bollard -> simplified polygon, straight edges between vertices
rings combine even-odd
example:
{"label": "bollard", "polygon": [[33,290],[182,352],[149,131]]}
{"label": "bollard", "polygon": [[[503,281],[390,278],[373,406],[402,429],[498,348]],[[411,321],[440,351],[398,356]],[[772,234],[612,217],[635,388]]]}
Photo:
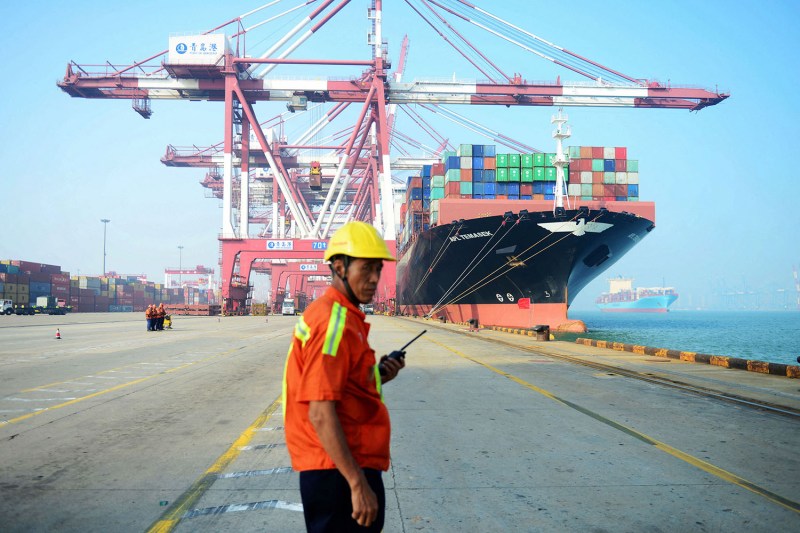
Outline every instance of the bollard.
{"label": "bollard", "polygon": [[536,334],[536,341],[550,341],[550,330],[549,325],[537,325],[532,329]]}

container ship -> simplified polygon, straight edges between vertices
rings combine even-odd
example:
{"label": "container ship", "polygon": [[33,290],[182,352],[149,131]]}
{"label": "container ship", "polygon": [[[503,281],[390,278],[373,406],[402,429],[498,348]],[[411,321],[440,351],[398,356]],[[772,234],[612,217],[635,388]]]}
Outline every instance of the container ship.
{"label": "container ship", "polygon": [[596,301],[597,306],[604,312],[667,313],[669,307],[678,297],[678,293],[671,287],[633,288],[633,278],[618,277],[609,279],[610,288],[608,293],[603,293]]}
{"label": "container ship", "polygon": [[397,310],[400,314],[490,325],[526,328],[542,325],[561,331],[585,331],[585,323],[568,319],[568,308],[581,289],[616,262],[655,227],[655,203],[639,201],[639,162],[628,158],[626,147],[571,146],[566,154],[562,148],[562,140],[570,135],[563,125],[567,117],[553,117],[557,149],[555,153],[497,153],[495,145],[460,145],[457,152],[445,152],[439,163],[423,167],[419,176],[408,178],[407,201],[401,208],[401,229],[398,236],[397,291]]}

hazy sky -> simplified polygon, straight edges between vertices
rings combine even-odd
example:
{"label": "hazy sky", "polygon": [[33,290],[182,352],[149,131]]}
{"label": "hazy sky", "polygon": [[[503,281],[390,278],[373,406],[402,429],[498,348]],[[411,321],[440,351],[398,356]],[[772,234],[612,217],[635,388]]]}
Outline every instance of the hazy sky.
{"label": "hazy sky", "polygon": [[[588,307],[611,275],[634,276],[639,286],[669,284],[680,290],[682,301],[698,304],[717,287],[760,289],[792,288],[792,264],[800,263],[797,161],[800,108],[795,90],[800,84],[796,55],[800,47],[800,2],[678,1],[663,3],[624,1],[520,2],[477,2],[494,13],[550,41],[634,77],[731,91],[731,99],[703,111],[567,108],[573,133],[568,145],[628,146],[629,158],[640,160],[641,199],[657,202],[657,230],[579,295],[575,307]],[[147,274],[152,281],[163,281],[163,268],[179,264],[178,245],[184,245],[182,264],[217,267],[221,205],[198,184],[206,170],[165,168],[159,161],[167,146],[207,146],[223,140],[223,105],[217,102],[155,101],[153,118],[146,121],[132,110],[130,101],[72,99],[56,87],[71,59],[80,64],[129,64],[166,49],[169,34],[201,32],[263,4],[259,1],[174,3],[145,0],[133,3],[86,1],[75,3],[37,1],[1,3],[0,34],[6,74],[0,97],[0,148],[4,165],[0,187],[5,222],[0,227],[0,257],[59,264],[73,274],[96,275],[102,271],[103,218],[109,218],[107,269],[127,274]],[[395,59],[404,33],[411,41],[405,79],[484,78],[425,26],[404,2],[392,1],[384,16],[384,36]],[[367,59],[367,1],[354,0],[332,22],[292,56]],[[550,118],[554,108],[461,107],[454,109],[508,136],[545,151],[553,151]],[[508,73],[519,72],[527,80],[582,80],[577,76],[472,28],[468,37]],[[260,53],[297,22],[294,16],[254,31],[246,41],[250,54]],[[487,139],[434,117],[427,117],[453,143],[491,144]],[[259,103],[255,109],[261,121],[284,111],[284,103]],[[436,145],[401,115],[397,127],[429,145]],[[328,73],[279,67],[274,75],[311,77]],[[314,117],[303,115],[286,127],[289,134],[309,128]],[[355,77],[360,69],[338,67],[332,76]],[[268,12],[273,15],[301,3],[286,0]],[[337,131],[353,121],[337,123]]]}

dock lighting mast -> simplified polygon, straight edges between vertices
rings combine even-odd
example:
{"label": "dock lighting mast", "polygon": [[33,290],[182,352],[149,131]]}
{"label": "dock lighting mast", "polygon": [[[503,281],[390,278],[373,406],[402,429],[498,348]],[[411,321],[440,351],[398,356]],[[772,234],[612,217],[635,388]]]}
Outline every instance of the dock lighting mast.
{"label": "dock lighting mast", "polygon": [[564,154],[562,141],[570,137],[571,133],[569,126],[563,127],[569,118],[562,114],[562,110],[559,109],[558,115],[553,115],[550,122],[556,125],[556,129],[553,133],[553,136],[556,140],[556,156],[553,164],[556,168],[556,180],[554,194],[554,213],[563,214],[564,210],[564,204],[563,200],[566,195],[567,198],[567,204],[569,208],[569,197],[565,190],[567,180],[565,174],[564,167],[568,165],[568,161]]}
{"label": "dock lighting mast", "polygon": [[182,251],[184,247],[183,245],[178,245],[177,247],[179,250],[179,287],[183,286],[182,285]]}
{"label": "dock lighting mast", "polygon": [[110,223],[110,219],[101,219],[101,221],[104,225],[104,235],[103,258],[103,271],[102,275],[105,276],[106,272],[106,247],[107,225],[109,221]]}

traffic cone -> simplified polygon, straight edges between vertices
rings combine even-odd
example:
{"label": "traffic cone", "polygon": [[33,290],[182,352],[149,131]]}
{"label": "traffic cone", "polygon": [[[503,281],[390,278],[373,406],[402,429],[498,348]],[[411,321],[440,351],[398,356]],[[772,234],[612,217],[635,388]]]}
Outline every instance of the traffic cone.
{"label": "traffic cone", "polygon": [[61,338],[60,329],[57,328],[55,339],[57,340],[61,340]]}

